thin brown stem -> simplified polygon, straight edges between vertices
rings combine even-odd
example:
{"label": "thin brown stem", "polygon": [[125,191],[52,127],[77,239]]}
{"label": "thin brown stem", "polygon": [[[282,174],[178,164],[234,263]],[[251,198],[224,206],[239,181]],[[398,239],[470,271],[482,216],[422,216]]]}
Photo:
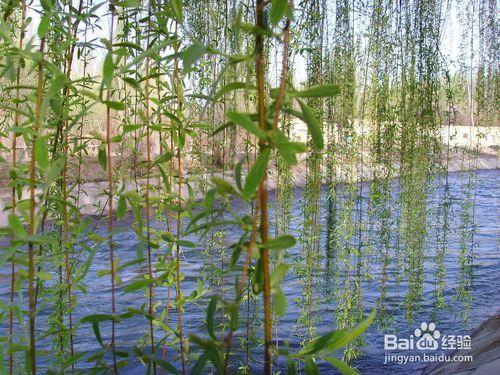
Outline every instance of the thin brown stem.
{"label": "thin brown stem", "polygon": [[[186,354],[184,345],[182,316],[182,295],[180,275],[180,247],[177,241],[176,243],[176,263],[175,267],[176,271],[176,283],[178,326],[178,333],[180,345],[182,368],[182,373],[186,375]],[[181,209],[182,205],[182,186],[183,182],[181,148],[179,143],[177,149],[177,168],[178,178],[177,205],[176,232],[177,238],[179,241],[181,235],[182,223]],[[182,85],[179,75],[178,57],[174,58],[174,85],[177,99],[176,114],[179,115],[181,111],[180,85]],[[178,24],[176,21],[175,32],[175,38],[176,40],[174,49],[176,56],[179,48],[179,43],[177,39],[178,35]],[[182,130],[180,124],[177,124],[178,128],[178,140],[180,140],[182,136]]]}
{"label": "thin brown stem", "polygon": [[[112,314],[115,315],[116,311],[115,282],[116,276],[113,235],[113,191],[114,187],[111,142],[111,110],[109,106],[106,107],[106,136],[107,166],[108,188],[109,199],[108,200],[108,236],[110,256],[111,278],[111,300]],[[115,321],[113,318],[112,323],[112,327],[110,347],[113,355],[113,371],[116,375],[118,373],[115,349]],[[110,3],[111,13],[111,22],[110,26],[109,39],[111,45],[110,50],[111,52],[113,48],[115,12],[114,5]],[[111,97],[111,90],[109,87],[106,95],[109,101]]]}
{"label": "thin brown stem", "polygon": [[[260,208],[260,223],[259,230],[261,239],[263,246],[260,251],[264,281],[264,329],[265,333],[264,370],[265,375],[271,375],[272,357],[272,332],[271,309],[270,286],[269,251],[266,247],[268,240],[268,201],[267,178],[267,168],[258,189]],[[264,41],[263,34],[257,32],[256,37],[256,72],[258,99],[258,117],[259,127],[266,132],[266,118],[265,95],[264,79],[265,75],[264,64]],[[256,26],[261,29],[265,29],[264,18],[264,0],[257,0],[256,5]],[[265,145],[260,141],[260,152],[264,149]]]}
{"label": "thin brown stem", "polygon": [[[41,124],[43,92],[44,69],[45,61],[45,46],[46,42],[45,37],[42,37],[40,47],[40,58],[38,64],[37,97],[35,115],[34,130],[34,137],[32,147],[32,153],[30,163],[30,174],[29,185],[30,199],[29,218],[28,233],[31,238],[35,233],[35,207],[36,203],[35,196],[36,164],[36,141],[39,135]],[[30,358],[31,374],[36,375],[36,343],[35,330],[36,308],[34,294],[35,265],[34,243],[31,239],[28,243],[28,285],[29,307],[29,320],[30,342]]]}
{"label": "thin brown stem", "polygon": [[[9,346],[13,344],[14,316],[14,302],[15,280],[15,251],[13,250],[11,262],[11,276],[10,291],[9,330]],[[21,27],[18,48],[20,52],[23,48],[23,44],[25,32],[24,31],[24,24],[26,8],[26,2],[23,0],[21,7]],[[17,180],[14,176],[11,193],[11,206],[12,214],[15,215],[17,203],[16,199],[17,193]],[[21,64],[18,63],[16,74],[16,109],[19,109],[20,89]],[[12,168],[16,170],[17,164],[17,136],[16,132],[13,132],[12,149]],[[14,356],[12,352],[9,356],[9,374],[13,375],[14,361]],[[14,126],[16,129],[19,125],[19,111],[16,111],[14,117]],[[14,249],[14,242],[12,239],[12,245]]]}
{"label": "thin brown stem", "polygon": [[[149,56],[146,60],[145,100],[146,102],[146,149],[146,188],[145,195],[146,217],[147,257],[148,255],[148,276],[150,280],[153,280],[151,245],[151,237],[150,218],[151,214],[150,209],[150,196],[149,191],[150,187],[151,163],[151,132],[149,127],[150,117],[150,98],[149,94],[150,88],[149,80],[150,70],[150,59]],[[154,328],[153,322],[154,312],[154,292],[153,283],[150,283],[148,288],[149,306],[149,312],[150,316],[149,323],[150,337],[151,353],[154,357],[155,351]],[[151,4],[150,2],[148,13],[149,19],[148,23],[147,48],[149,48],[151,28]],[[153,373],[156,374],[156,365],[155,362],[152,363]]]}

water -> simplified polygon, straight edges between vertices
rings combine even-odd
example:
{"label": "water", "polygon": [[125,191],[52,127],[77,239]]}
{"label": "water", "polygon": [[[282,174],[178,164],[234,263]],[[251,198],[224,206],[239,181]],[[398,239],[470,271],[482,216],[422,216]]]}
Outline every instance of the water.
{"label": "water", "polygon": [[[389,329],[400,337],[409,337],[421,322],[434,321],[441,334],[456,335],[465,334],[487,318],[500,311],[500,280],[498,272],[500,264],[500,254],[498,248],[498,214],[499,170],[477,171],[476,209],[475,258],[473,270],[472,303],[467,322],[462,320],[463,302],[453,300],[459,276],[460,232],[460,204],[464,197],[461,187],[465,182],[465,177],[459,173],[450,174],[450,184],[452,200],[450,229],[444,263],[446,270],[446,284],[445,295],[447,307],[432,318],[433,304],[433,282],[435,245],[431,237],[427,242],[424,263],[423,299],[421,303],[421,311],[417,312],[412,323],[406,321],[403,305],[406,291],[405,278],[398,284],[391,275],[387,281],[387,306],[394,320]],[[79,305],[72,316],[75,322],[87,315],[98,313],[110,313],[110,295],[109,276],[99,277],[97,271],[109,268],[109,257],[105,246],[101,246],[96,252],[84,282],[86,291],[74,290]],[[403,364],[384,364],[383,333],[373,324],[365,335],[364,355],[352,364],[364,374],[400,374],[417,373],[425,365],[421,363]],[[282,285],[288,300],[287,313],[280,321],[279,340],[281,346],[286,339],[292,348],[299,348],[297,320],[301,313],[301,303],[295,300],[301,296],[302,288],[296,272],[290,270]],[[324,280],[329,280],[324,267],[317,271],[317,313],[315,317],[318,335],[335,329],[335,298],[340,282],[325,284]],[[182,271],[185,275],[182,288],[185,296],[196,289],[199,276],[208,274],[202,268],[210,262],[200,249],[185,248],[182,261]],[[124,293],[123,286],[142,277],[147,272],[146,265],[135,265],[119,273],[124,285],[117,287],[117,311],[122,312],[131,307],[138,308],[147,301],[142,292]],[[144,335],[147,329],[147,321],[142,316],[124,320],[117,325],[117,347],[121,350],[130,350]],[[376,304],[380,294],[381,267],[375,255],[369,255],[367,271],[372,276],[362,282],[363,308],[367,315]],[[137,235],[129,229],[132,221],[130,217],[121,223],[121,228],[115,236],[116,254],[122,264],[136,259]],[[187,335],[195,333],[204,336],[207,296],[187,304],[184,316],[184,330]],[[75,335],[75,351],[95,352],[99,347],[89,324],[80,324]],[[254,345],[251,350],[251,373],[261,373],[262,346]],[[299,234],[301,229],[301,213],[299,204],[294,204],[291,234]],[[44,330],[52,306],[42,304],[37,320],[38,329]],[[231,365],[235,369],[245,361],[245,350],[237,348],[239,340],[235,339],[236,352]],[[126,374],[144,374],[146,368],[134,359],[127,367]],[[299,257],[300,245],[289,251],[285,261],[292,263]],[[368,185],[363,185],[363,221],[367,223],[366,212]],[[106,234],[106,225],[96,221],[95,233]],[[257,319],[253,329],[256,337],[263,337],[263,332]],[[169,349],[167,356],[170,361],[178,361],[176,349]],[[166,300],[166,289],[156,288],[157,299]],[[229,231],[226,243],[239,238],[237,231]],[[322,373],[337,373],[329,366],[320,362]],[[39,346],[50,350],[49,339],[39,339]],[[8,288],[2,288],[0,295],[2,301],[8,301]],[[102,324],[103,339],[108,338],[109,326]],[[176,314],[172,307],[170,325],[175,328]],[[322,223],[326,222],[326,204],[322,204]],[[295,189],[296,201],[301,199],[301,189]],[[246,306],[242,306],[241,318],[245,319]],[[238,336],[242,337],[245,330],[241,328]],[[79,367],[91,366],[82,361]],[[284,368],[285,360],[281,358],[280,365]],[[2,323],[2,332],[6,331],[6,324]],[[404,354],[418,354],[416,350]],[[7,269],[1,269],[4,275],[8,273]],[[369,240],[363,237],[366,246]],[[172,289],[172,299],[176,295]],[[437,203],[433,201],[429,208]],[[45,358],[40,363],[47,363]],[[322,242],[324,246],[324,229]]]}

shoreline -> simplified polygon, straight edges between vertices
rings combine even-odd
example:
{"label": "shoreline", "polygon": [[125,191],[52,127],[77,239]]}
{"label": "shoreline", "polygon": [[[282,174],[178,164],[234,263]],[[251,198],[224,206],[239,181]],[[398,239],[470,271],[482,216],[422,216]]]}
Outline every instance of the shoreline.
{"label": "shoreline", "polygon": [[455,362],[442,362],[430,364],[423,369],[420,375],[441,375],[464,374],[487,375],[497,373],[500,366],[500,312],[483,321],[481,324],[471,331],[471,349],[466,349],[456,350],[449,354],[452,358],[455,356],[472,356],[473,361]]}
{"label": "shoreline", "polygon": [[[102,209],[106,207],[108,198],[104,193],[107,188],[107,181],[98,181],[84,182],[81,186],[80,197],[80,211],[83,215],[94,216],[99,216]],[[476,168],[464,169],[467,170],[491,170],[500,168],[500,164],[497,155],[489,153],[482,153],[478,155]],[[9,212],[4,209],[9,204],[11,191],[7,187],[0,190],[0,226],[6,226],[8,221],[8,216]],[[302,188],[305,186],[307,173],[306,172],[305,163],[299,163],[293,170],[294,188]],[[459,153],[453,153],[448,164],[448,173],[464,171],[463,164],[463,154]],[[372,169],[370,165],[366,164],[363,169],[363,175],[356,179],[361,182],[372,181],[373,177]],[[273,192],[276,188],[276,181],[274,177],[274,173],[270,172],[268,179],[268,189]],[[127,181],[125,185],[115,184],[127,191],[135,190],[135,184],[131,181]],[[182,189],[182,196],[187,197],[190,195],[187,187],[183,184]],[[225,178],[234,183],[234,181],[231,173],[226,173]],[[138,181],[139,185],[145,185],[145,179],[141,177]],[[203,198],[199,192],[195,197],[198,201]],[[209,176],[204,176],[205,181],[209,182]],[[27,192],[23,192],[23,198],[27,198]],[[158,179],[154,178],[151,183],[155,184]],[[342,183],[346,181],[340,177],[339,182]],[[399,175],[396,173],[393,177],[398,179]],[[213,174],[222,177],[221,173]],[[321,183],[327,183],[324,179]],[[127,206],[127,212],[131,208]]]}

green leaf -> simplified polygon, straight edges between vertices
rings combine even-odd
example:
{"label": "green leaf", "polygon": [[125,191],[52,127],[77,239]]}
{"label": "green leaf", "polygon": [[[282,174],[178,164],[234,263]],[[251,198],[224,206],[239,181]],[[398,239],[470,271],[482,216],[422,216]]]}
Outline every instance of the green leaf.
{"label": "green leaf", "polygon": [[116,213],[117,219],[120,219],[125,216],[127,209],[127,205],[125,197],[122,195],[121,194],[118,200]]}
{"label": "green leaf", "polygon": [[288,5],[288,0],[272,0],[271,8],[270,13],[270,20],[273,25],[276,26],[283,17],[285,15]]}
{"label": "green leaf", "polygon": [[203,375],[204,371],[204,369],[206,366],[206,362],[208,361],[209,357],[208,353],[205,350],[199,357],[194,366],[191,368],[190,375]]}
{"label": "green leaf", "polygon": [[183,1],[181,0],[171,0],[171,2],[172,10],[177,19],[177,21],[182,22],[183,16]]}
{"label": "green leaf", "polygon": [[98,160],[101,167],[105,170],[107,169],[107,158],[105,144],[101,144],[98,149]]}
{"label": "green leaf", "polygon": [[50,15],[48,14],[44,14],[46,15],[43,15],[40,21],[37,32],[39,37],[40,38],[46,37],[45,36],[49,29],[50,23]]}
{"label": "green leaf", "polygon": [[242,178],[241,180],[242,170],[243,160],[241,160],[236,164],[235,171],[235,181],[237,186],[241,191],[242,187]]}
{"label": "green leaf", "polygon": [[302,357],[321,352],[326,351],[330,352],[337,349],[347,346],[349,344],[359,336],[366,331],[375,318],[376,310],[373,310],[367,318],[356,327],[349,331],[345,330],[337,330],[324,335],[313,340],[298,352],[295,356]]}
{"label": "green leaf", "polygon": [[229,306],[230,316],[230,320],[229,327],[230,331],[235,332],[237,331],[240,325],[239,318],[239,310],[237,304],[233,304]]}
{"label": "green leaf", "polygon": [[149,279],[142,279],[144,280],[139,280],[132,283],[124,287],[124,292],[127,293],[135,292],[136,291],[146,287],[153,283],[153,280]]}
{"label": "green leaf", "polygon": [[331,97],[339,94],[340,90],[338,86],[334,84],[325,84],[321,85],[312,86],[304,90],[291,92],[288,94],[293,97],[309,98],[320,97]]}
{"label": "green leaf", "polygon": [[236,194],[236,190],[235,189],[230,183],[223,179],[219,177],[213,175],[212,180],[212,181],[217,188],[220,193],[227,194]]}
{"label": "green leaf", "polygon": [[195,248],[197,245],[194,243],[190,241],[184,240],[177,240],[176,242],[179,246],[184,247],[191,248]]}
{"label": "green leaf", "polygon": [[170,363],[160,358],[155,357],[151,357],[152,361],[160,366],[166,373],[179,374],[178,370]]}
{"label": "green leaf", "polygon": [[139,129],[143,126],[140,124],[128,124],[123,126],[123,132],[126,133],[134,131]]}
{"label": "green leaf", "polygon": [[298,100],[301,107],[304,118],[312,138],[314,144],[316,149],[320,150],[324,148],[324,144],[322,131],[321,126],[319,122],[313,113],[310,107],[302,101]]}
{"label": "green leaf", "polygon": [[286,303],[287,305],[286,297],[282,290],[278,289],[275,293],[273,298],[274,304],[273,304],[276,315],[280,317],[285,315],[286,311]]}
{"label": "green leaf", "polygon": [[184,73],[188,72],[191,68],[194,63],[207,51],[207,48],[203,45],[199,43],[194,43],[186,48],[182,53],[183,65],[183,69]]}
{"label": "green leaf", "polygon": [[302,153],[306,151],[307,147],[304,143],[300,142],[291,142],[279,129],[276,133],[276,146],[278,150],[279,155],[287,164],[292,165],[297,165],[297,159],[296,154]]}
{"label": "green leaf", "polygon": [[290,235],[283,235],[269,240],[266,244],[262,244],[267,248],[272,249],[282,249],[289,248],[295,246],[296,242],[296,240],[294,236]]}
{"label": "green leaf", "polygon": [[108,107],[111,109],[116,110],[124,110],[126,109],[126,105],[124,102],[112,101],[104,101],[103,103]]}
{"label": "green leaf", "polygon": [[271,287],[278,287],[291,266],[289,264],[281,263],[280,262],[275,268],[271,276],[271,281],[270,279]]}
{"label": "green leaf", "polygon": [[309,357],[305,359],[305,374],[308,375],[320,375],[319,369],[316,363],[314,358]]}
{"label": "green leaf", "polygon": [[214,330],[214,318],[217,306],[217,295],[215,295],[211,297],[207,310],[207,330],[210,336],[215,340],[217,340]]}
{"label": "green leaf", "polygon": [[80,321],[83,323],[98,323],[104,321],[110,321],[114,320],[115,322],[119,322],[120,320],[121,319],[117,316],[110,314],[93,314],[91,315],[86,316]]}
{"label": "green leaf", "polygon": [[243,89],[249,89],[254,90],[257,88],[253,85],[249,84],[245,82],[231,82],[222,87],[214,96],[213,100],[215,101],[217,100],[227,93],[231,91]]}
{"label": "green leaf", "polygon": [[289,359],[287,366],[287,370],[286,375],[295,375],[297,374],[297,370],[295,362],[293,360]]}
{"label": "green leaf", "polygon": [[67,359],[63,364],[63,368],[65,369],[71,365],[76,363],[87,354],[84,352],[79,352],[81,353],[77,353]]}
{"label": "green leaf", "polygon": [[324,357],[323,359],[328,362],[338,370],[341,374],[346,375],[358,375],[359,373],[358,371],[350,367],[349,365],[335,357]]}
{"label": "green leaf", "polygon": [[249,132],[255,135],[259,138],[265,140],[267,137],[266,133],[256,125],[254,121],[246,114],[230,111],[227,115],[230,121],[241,126]]}
{"label": "green leaf", "polygon": [[48,149],[46,141],[46,137],[38,136],[35,142],[36,155],[36,159],[38,164],[40,168],[44,171],[49,167],[49,160]]}
{"label": "green leaf", "polygon": [[114,70],[115,66],[113,61],[112,52],[108,51],[103,63],[103,76],[102,83],[104,87],[109,87],[112,81],[114,74]]}
{"label": "green leaf", "polygon": [[205,215],[207,215],[207,216],[211,213],[213,206],[215,198],[215,193],[216,193],[215,189],[211,189],[206,193],[204,201]]}
{"label": "green leaf", "polygon": [[15,236],[19,238],[23,238],[27,235],[25,230],[20,220],[17,215],[11,214],[10,214],[8,218],[8,222],[11,229]]}
{"label": "green leaf", "polygon": [[65,161],[65,157],[63,156],[59,158],[52,162],[45,177],[45,182],[47,186],[49,185],[59,177],[64,167]]}
{"label": "green leaf", "polygon": [[154,163],[155,165],[163,163],[171,160],[173,156],[174,155],[170,152],[164,152],[163,154],[158,156],[155,160]]}
{"label": "green leaf", "polygon": [[141,1],[139,0],[122,0],[117,2],[113,5],[125,8],[133,8],[140,7],[141,5]]}
{"label": "green leaf", "polygon": [[99,327],[99,323],[97,322],[93,322],[92,325],[93,331],[95,335],[97,341],[103,346],[104,346],[104,344],[102,340],[102,338]]}
{"label": "green leaf", "polygon": [[260,294],[260,292],[262,292],[264,284],[263,270],[262,267],[262,257],[257,260],[257,261],[254,273],[252,279],[252,288],[255,295]]}
{"label": "green leaf", "polygon": [[244,199],[248,200],[252,197],[265,175],[270,155],[271,150],[269,147],[265,147],[260,153],[255,163],[250,170],[246,179],[244,187],[242,193]]}
{"label": "green leaf", "polygon": [[41,0],[40,3],[42,7],[43,10],[48,13],[49,12],[53,9],[54,5],[54,0]]}
{"label": "green leaf", "polygon": [[53,276],[53,274],[49,272],[42,271],[38,271],[40,272],[37,272],[37,278],[43,281],[48,281],[52,280]]}

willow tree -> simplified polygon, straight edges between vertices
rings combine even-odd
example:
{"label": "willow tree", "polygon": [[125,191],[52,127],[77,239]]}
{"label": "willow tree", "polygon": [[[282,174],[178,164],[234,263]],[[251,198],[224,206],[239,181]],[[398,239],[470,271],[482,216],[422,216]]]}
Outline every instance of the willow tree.
{"label": "willow tree", "polygon": [[[304,190],[303,214],[303,230],[301,234],[302,252],[300,259],[307,267],[301,276],[303,285],[303,306],[300,321],[306,331],[305,340],[310,340],[315,336],[314,327],[315,313],[317,309],[317,302],[315,298],[315,289],[317,277],[312,269],[319,264],[320,248],[320,239],[319,204],[321,196],[321,186],[322,176],[321,172],[323,156],[322,151],[311,147],[306,160],[306,182]],[[301,4],[305,14],[305,21],[303,27],[305,39],[301,43],[314,43],[307,56],[306,68],[307,72],[307,84],[311,86],[321,84],[323,80],[323,46],[324,2],[313,0]],[[307,104],[312,110],[322,129],[323,115],[323,98],[309,98]],[[308,132],[309,143],[313,142],[313,135]],[[303,101],[299,102],[302,109],[306,108]]]}

